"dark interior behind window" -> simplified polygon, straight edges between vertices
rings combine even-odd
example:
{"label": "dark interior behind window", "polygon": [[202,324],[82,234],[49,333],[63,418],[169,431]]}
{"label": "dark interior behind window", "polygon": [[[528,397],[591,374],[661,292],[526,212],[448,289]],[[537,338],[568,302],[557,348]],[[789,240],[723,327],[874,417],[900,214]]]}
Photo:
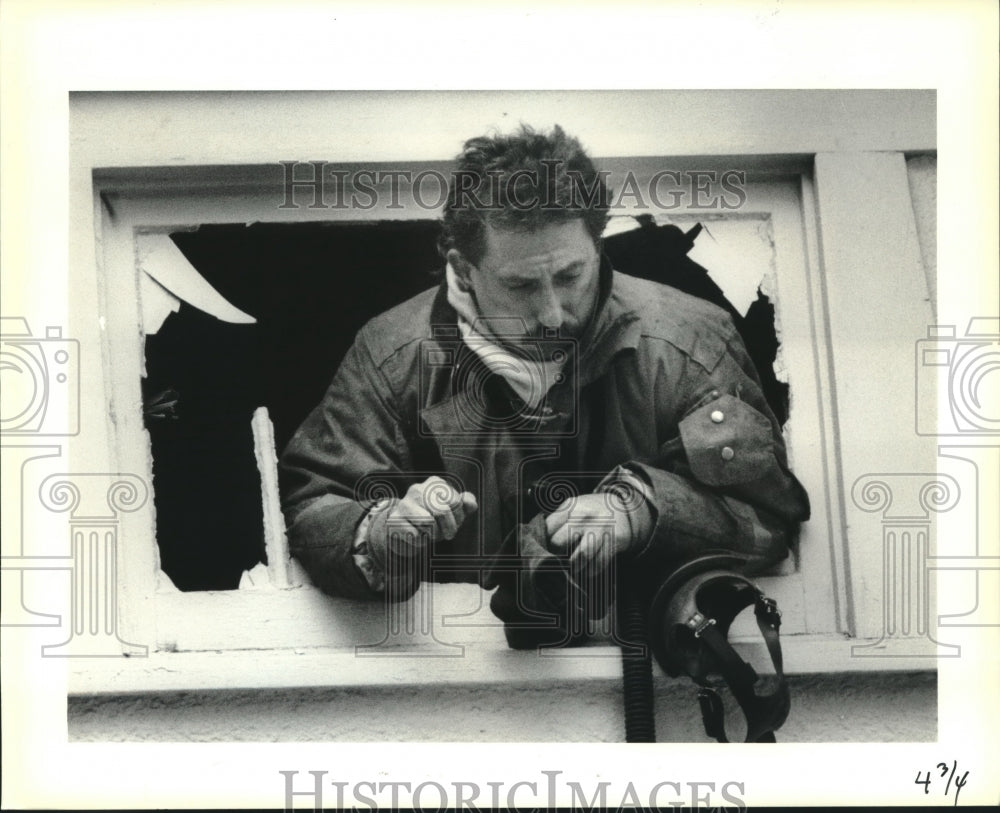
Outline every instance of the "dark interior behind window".
{"label": "dark interior behind window", "polygon": [[[143,383],[147,426],[152,442],[157,535],[163,572],[182,590],[237,589],[243,572],[264,560],[260,491],[250,420],[257,406],[268,407],[279,451],[321,397],[359,328],[370,318],[437,283],[433,275],[442,266],[436,247],[437,221],[211,225],[170,235],[190,263],[228,302],[257,319],[256,325],[227,324],[184,303],[145,344],[147,376]],[[775,380],[772,364],[777,350],[773,306],[762,293],[746,314],[738,314],[704,270],[686,256],[697,233],[640,219],[642,228],[606,239],[605,250],[618,270],[666,283],[714,302],[730,312],[762,377],[766,395],[781,423],[787,418],[788,386]]]}

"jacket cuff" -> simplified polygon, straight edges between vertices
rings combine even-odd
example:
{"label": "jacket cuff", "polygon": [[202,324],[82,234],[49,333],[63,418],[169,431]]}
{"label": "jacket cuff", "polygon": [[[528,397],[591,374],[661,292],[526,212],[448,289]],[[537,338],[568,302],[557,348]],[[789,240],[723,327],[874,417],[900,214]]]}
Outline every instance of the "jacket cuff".
{"label": "jacket cuff", "polygon": [[352,546],[352,557],[355,565],[365,578],[370,588],[377,592],[385,592],[385,572],[383,567],[371,554],[371,549],[369,543],[369,536],[373,522],[373,518],[390,509],[395,500],[388,498],[379,501],[370,507],[358,524]]}
{"label": "jacket cuff", "polygon": [[644,463],[631,461],[624,466],[646,484],[650,503],[654,509],[654,526],[645,546],[636,550],[633,555],[638,558],[655,554],[686,558],[712,549],[741,547],[740,540],[753,536],[753,529],[739,519],[728,509],[720,496],[703,490],[683,477]]}
{"label": "jacket cuff", "polygon": [[633,541],[631,551],[635,553],[646,548],[651,540],[657,521],[658,512],[653,497],[653,492],[649,482],[637,473],[619,464],[595,486],[595,493],[619,493],[621,506],[627,514],[627,519],[633,535]]}
{"label": "jacket cuff", "polygon": [[288,529],[290,551],[303,566],[316,586],[330,595],[362,599],[374,599],[379,595],[371,590],[362,574],[354,565],[351,549],[354,532],[364,513],[364,508],[356,502],[333,495],[325,495],[296,511]]}
{"label": "jacket cuff", "polygon": [[[391,578],[383,583],[383,590],[374,589],[364,568],[355,557],[355,546],[363,520],[371,515],[371,523],[386,515],[387,511],[377,512],[366,511],[365,506],[352,500],[328,494],[316,500],[297,512],[288,532],[291,552],[306,570],[314,584],[329,595],[356,599],[402,601],[412,596],[420,585],[420,578]],[[372,525],[368,525],[368,536],[373,532]],[[373,559],[370,549],[366,558]]]}
{"label": "jacket cuff", "polygon": [[422,579],[421,560],[411,560],[394,554],[389,550],[386,540],[386,526],[392,511],[399,499],[394,497],[382,500],[374,504],[359,524],[353,551],[355,564],[364,575],[372,589],[386,596],[393,602],[406,600],[416,592]]}

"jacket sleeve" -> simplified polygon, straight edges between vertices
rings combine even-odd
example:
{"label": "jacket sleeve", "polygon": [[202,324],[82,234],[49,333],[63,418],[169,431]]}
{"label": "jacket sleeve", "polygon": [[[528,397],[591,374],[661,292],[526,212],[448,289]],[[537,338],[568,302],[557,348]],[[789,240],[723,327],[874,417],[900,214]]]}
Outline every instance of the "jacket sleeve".
{"label": "jacket sleeve", "polygon": [[[283,504],[291,552],[301,562],[316,585],[329,594],[361,599],[381,599],[384,593],[374,590],[360,565],[362,557],[353,549],[359,525],[378,500],[391,495],[375,490],[368,495],[360,485],[365,476],[377,472],[388,480],[407,471],[409,457],[392,391],[373,359],[361,331],[346,355],[321,403],[310,413],[285,448],[281,458]],[[420,586],[418,581],[401,591],[394,585],[393,600],[406,599]]]}
{"label": "jacket sleeve", "polygon": [[754,556],[769,564],[785,558],[798,522],[808,519],[810,511],[807,493],[788,468],[786,449],[780,428],[763,395],[757,374],[738,334],[733,329],[728,335],[725,350],[711,369],[690,363],[682,379],[669,382],[675,393],[680,390],[680,420],[669,424],[671,433],[650,461],[633,461],[624,466],[643,478],[656,515],[654,529],[647,543],[634,554],[639,560],[652,558],[685,559],[710,551],[734,551]]}

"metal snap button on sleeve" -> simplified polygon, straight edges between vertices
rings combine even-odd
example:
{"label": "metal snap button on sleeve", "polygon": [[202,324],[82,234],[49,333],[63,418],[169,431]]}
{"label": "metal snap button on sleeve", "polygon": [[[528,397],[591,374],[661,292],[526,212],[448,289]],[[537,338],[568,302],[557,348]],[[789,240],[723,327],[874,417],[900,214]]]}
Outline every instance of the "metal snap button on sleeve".
{"label": "metal snap button on sleeve", "polygon": [[734,458],[735,454],[734,450],[728,446],[724,446],[721,451],[721,455],[722,459],[726,461],[730,461]]}

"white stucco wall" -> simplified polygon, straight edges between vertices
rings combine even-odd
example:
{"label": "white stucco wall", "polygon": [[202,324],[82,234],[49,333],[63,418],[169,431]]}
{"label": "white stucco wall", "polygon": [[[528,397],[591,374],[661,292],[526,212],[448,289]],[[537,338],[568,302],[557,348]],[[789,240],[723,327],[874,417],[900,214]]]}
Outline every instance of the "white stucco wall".
{"label": "white stucco wall", "polygon": [[[424,687],[353,689],[314,689],[164,693],[156,696],[75,697],[70,700],[68,720],[70,741],[201,742],[624,742],[621,681],[609,679],[575,684]],[[792,713],[778,735],[779,742],[929,742],[937,740],[937,684],[934,672],[798,675],[791,678]],[[657,742],[711,742],[704,733],[693,682],[661,678],[656,681]],[[744,726],[738,712],[727,716],[727,730],[733,739]]]}

